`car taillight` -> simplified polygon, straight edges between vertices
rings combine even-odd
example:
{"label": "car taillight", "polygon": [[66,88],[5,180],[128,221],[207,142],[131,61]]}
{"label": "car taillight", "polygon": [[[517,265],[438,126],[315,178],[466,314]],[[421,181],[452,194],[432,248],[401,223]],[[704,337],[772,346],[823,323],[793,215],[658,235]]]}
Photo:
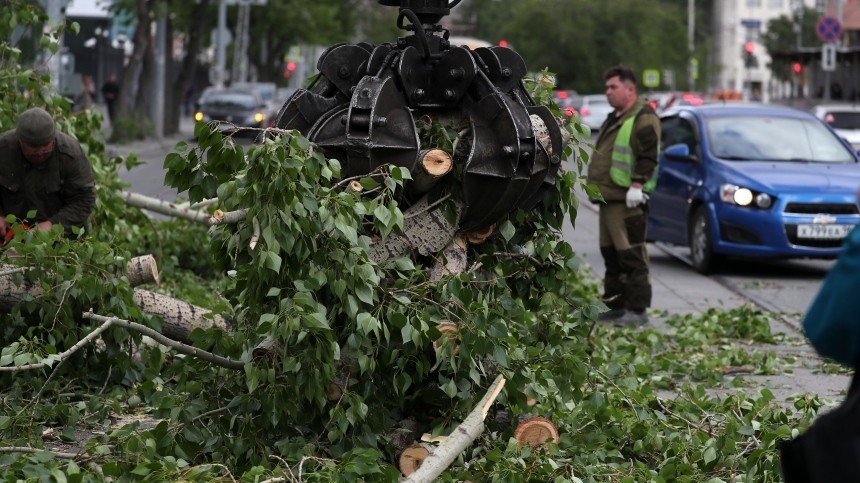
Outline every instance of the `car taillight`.
{"label": "car taillight", "polygon": [[586,116],[590,115],[590,109],[584,107],[580,109],[580,112],[581,116]]}

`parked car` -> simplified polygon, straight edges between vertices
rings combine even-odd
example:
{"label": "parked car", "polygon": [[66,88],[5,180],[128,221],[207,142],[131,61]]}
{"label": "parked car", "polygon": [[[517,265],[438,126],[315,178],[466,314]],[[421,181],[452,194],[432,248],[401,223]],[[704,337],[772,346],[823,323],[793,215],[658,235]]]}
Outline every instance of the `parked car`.
{"label": "parked car", "polygon": [[615,110],[609,103],[604,94],[595,94],[593,95],[586,95],[582,96],[582,103],[578,111],[581,122],[589,127],[592,131],[597,132],[602,124],[610,113]]}
{"label": "parked car", "polygon": [[265,128],[268,123],[268,106],[256,91],[231,88],[224,89],[209,89],[202,94],[198,102],[194,115],[195,121],[220,121],[219,129],[223,131],[244,131],[254,135],[254,131],[241,128]]}
{"label": "parked car", "polygon": [[860,184],[860,165],[856,154],[847,143],[809,113],[785,107],[742,103],[678,107],[661,116],[662,136],[657,185],[650,199],[648,240],[690,246],[692,266],[703,274],[718,267],[723,256],[832,258],[838,254],[843,239],[860,220],[856,193]]}
{"label": "parked car", "polygon": [[283,103],[278,101],[277,94],[277,85],[273,82],[234,82],[230,87],[235,89],[252,90],[257,92],[266,104],[267,125],[277,114]]}
{"label": "parked car", "polygon": [[852,104],[825,104],[816,106],[812,109],[812,113],[817,117],[831,126],[838,135],[846,139],[852,146],[855,151],[860,150],[860,106]]}

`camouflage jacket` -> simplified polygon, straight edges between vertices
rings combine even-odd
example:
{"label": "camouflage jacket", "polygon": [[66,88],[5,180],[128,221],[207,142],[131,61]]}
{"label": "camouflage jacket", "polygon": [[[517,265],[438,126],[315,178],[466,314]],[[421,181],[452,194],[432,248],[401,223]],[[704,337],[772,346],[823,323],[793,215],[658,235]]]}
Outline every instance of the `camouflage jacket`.
{"label": "camouflage jacket", "polygon": [[[67,234],[71,234],[71,226],[85,227],[95,204],[95,184],[92,166],[79,144],[74,138],[62,133],[56,133],[54,151],[45,163],[38,167],[29,163],[23,156],[15,130],[0,134],[0,216],[14,215],[25,223],[34,224],[48,220],[65,227]],[[33,218],[26,217],[29,211],[37,212]]]}
{"label": "camouflage jacket", "polygon": [[601,127],[588,168],[587,182],[596,185],[606,201],[625,201],[627,188],[619,186],[611,180],[609,172],[612,162],[612,152],[621,125],[641,107],[641,111],[635,121],[630,142],[635,158],[631,180],[644,184],[652,175],[658,164],[658,149],[661,135],[659,118],[651,107],[640,97],[631,109],[620,117],[616,117],[615,113],[611,113]]}

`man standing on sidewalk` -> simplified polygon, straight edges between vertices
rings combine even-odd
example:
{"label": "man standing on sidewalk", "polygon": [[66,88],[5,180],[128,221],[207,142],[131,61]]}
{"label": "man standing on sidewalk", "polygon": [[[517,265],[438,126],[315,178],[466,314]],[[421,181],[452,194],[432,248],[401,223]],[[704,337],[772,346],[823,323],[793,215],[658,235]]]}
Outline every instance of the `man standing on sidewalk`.
{"label": "man standing on sidewalk", "polygon": [[634,326],[648,322],[646,310],[651,304],[651,289],[646,239],[648,212],[646,203],[655,183],[661,132],[659,119],[651,106],[637,95],[636,77],[632,70],[620,64],[607,70],[604,77],[608,102],[615,109],[602,124],[589,165],[587,183],[597,186],[603,198],[599,210],[599,245],[605,264],[604,301],[610,310],[600,315],[599,320],[613,323],[618,326]]}

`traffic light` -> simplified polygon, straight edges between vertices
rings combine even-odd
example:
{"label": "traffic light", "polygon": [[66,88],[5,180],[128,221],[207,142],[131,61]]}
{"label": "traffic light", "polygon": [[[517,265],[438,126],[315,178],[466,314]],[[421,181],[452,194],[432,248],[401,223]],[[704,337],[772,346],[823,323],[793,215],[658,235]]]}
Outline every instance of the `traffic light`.
{"label": "traffic light", "polygon": [[286,78],[290,78],[292,74],[296,69],[297,65],[297,63],[293,61],[290,61],[285,64],[285,68],[283,73],[283,77]]}
{"label": "traffic light", "polygon": [[799,62],[795,62],[792,66],[792,69],[795,74],[800,74],[802,70],[802,66]]}
{"label": "traffic light", "polygon": [[500,40],[498,44],[501,47],[505,47],[506,49],[509,45],[507,41],[503,39],[501,40]]}
{"label": "traffic light", "polygon": [[744,66],[747,68],[753,68],[758,67],[758,63],[757,58],[754,53],[755,48],[755,44],[751,41],[747,41],[744,45],[742,54],[744,62]]}

